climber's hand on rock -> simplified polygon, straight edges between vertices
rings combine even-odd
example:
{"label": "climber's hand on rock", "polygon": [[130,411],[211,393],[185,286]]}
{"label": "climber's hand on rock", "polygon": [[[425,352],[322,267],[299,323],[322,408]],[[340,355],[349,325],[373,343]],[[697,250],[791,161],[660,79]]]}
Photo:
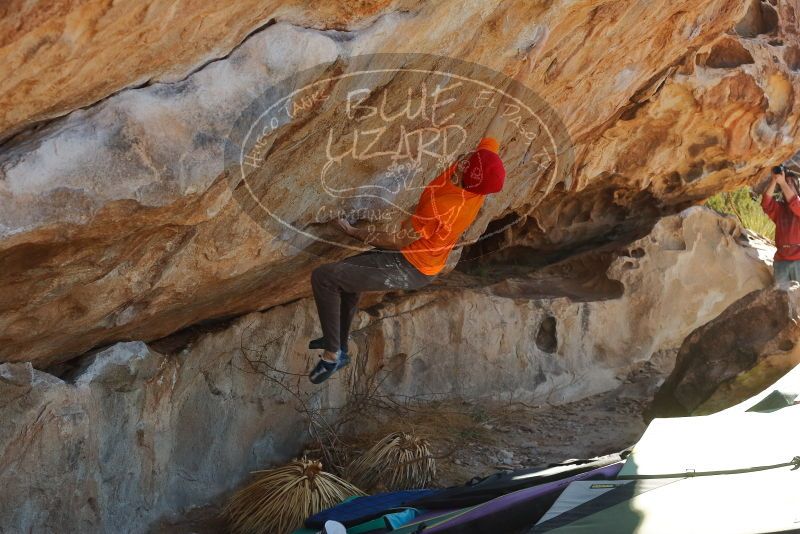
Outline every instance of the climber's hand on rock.
{"label": "climber's hand on rock", "polygon": [[512,82],[509,86],[508,93],[504,98],[504,102],[510,102],[521,97],[525,87],[524,81],[529,79],[530,75],[537,63],[542,52],[547,39],[546,33],[543,37],[538,38],[537,42],[526,49],[522,49],[518,50],[515,65],[513,68]]}
{"label": "climber's hand on rock", "polygon": [[548,41],[549,33],[545,28],[538,28],[526,47],[517,50],[517,63],[514,76],[518,81],[528,76],[539,61]]}

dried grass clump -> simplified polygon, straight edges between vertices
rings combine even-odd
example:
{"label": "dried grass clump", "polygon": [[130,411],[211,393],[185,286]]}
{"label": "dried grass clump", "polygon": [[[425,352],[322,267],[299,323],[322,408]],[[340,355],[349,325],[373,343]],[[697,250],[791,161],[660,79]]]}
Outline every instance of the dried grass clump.
{"label": "dried grass clump", "polygon": [[435,460],[432,456],[429,443],[426,439],[404,432],[394,432],[384,437],[365,453],[350,464],[347,469],[348,478],[360,486],[369,490],[381,486],[388,490],[395,490],[419,488],[426,486],[435,478],[436,470]]}
{"label": "dried grass clump", "polygon": [[340,503],[349,496],[365,494],[353,485],[329,473],[324,472],[321,462],[308,460],[304,458],[279,468],[254,472],[259,475],[255,481],[232,496],[222,512],[227,517],[232,533],[239,534],[288,533],[301,526],[304,520],[309,516]]}

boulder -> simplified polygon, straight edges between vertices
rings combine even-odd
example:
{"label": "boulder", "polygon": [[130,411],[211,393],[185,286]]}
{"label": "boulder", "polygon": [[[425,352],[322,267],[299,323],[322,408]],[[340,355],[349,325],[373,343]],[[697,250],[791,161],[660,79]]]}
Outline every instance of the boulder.
{"label": "boulder", "polygon": [[692,332],[683,343],[678,353],[674,369],[657,393],[649,411],[649,417],[681,416],[712,413],[732,406],[760,392],[800,362],[800,349],[797,345],[800,340],[800,306],[800,287],[794,286],[787,288],[774,286],[751,292],[733,303],[719,316]]}

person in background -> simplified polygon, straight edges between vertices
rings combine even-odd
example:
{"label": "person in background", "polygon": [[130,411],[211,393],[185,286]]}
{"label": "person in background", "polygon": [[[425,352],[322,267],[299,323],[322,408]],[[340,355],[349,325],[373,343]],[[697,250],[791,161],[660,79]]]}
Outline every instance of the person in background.
{"label": "person in background", "polygon": [[[788,171],[781,165],[773,168],[770,182],[761,199],[761,206],[765,213],[776,225],[775,236],[776,252],[774,258],[774,274],[776,284],[784,285],[791,281],[800,281],[800,198],[797,193],[800,189],[797,175]],[[775,198],[776,187],[780,189],[779,199]]]}

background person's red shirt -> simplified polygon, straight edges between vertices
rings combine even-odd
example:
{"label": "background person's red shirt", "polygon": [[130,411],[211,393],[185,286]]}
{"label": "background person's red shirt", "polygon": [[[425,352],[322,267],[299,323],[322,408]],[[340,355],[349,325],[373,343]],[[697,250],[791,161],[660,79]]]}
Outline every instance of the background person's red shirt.
{"label": "background person's red shirt", "polygon": [[771,196],[762,194],[761,205],[766,214],[776,224],[775,239],[777,249],[774,257],[774,261],[795,261],[800,260],[800,197],[796,196],[788,203],[775,201]]}

